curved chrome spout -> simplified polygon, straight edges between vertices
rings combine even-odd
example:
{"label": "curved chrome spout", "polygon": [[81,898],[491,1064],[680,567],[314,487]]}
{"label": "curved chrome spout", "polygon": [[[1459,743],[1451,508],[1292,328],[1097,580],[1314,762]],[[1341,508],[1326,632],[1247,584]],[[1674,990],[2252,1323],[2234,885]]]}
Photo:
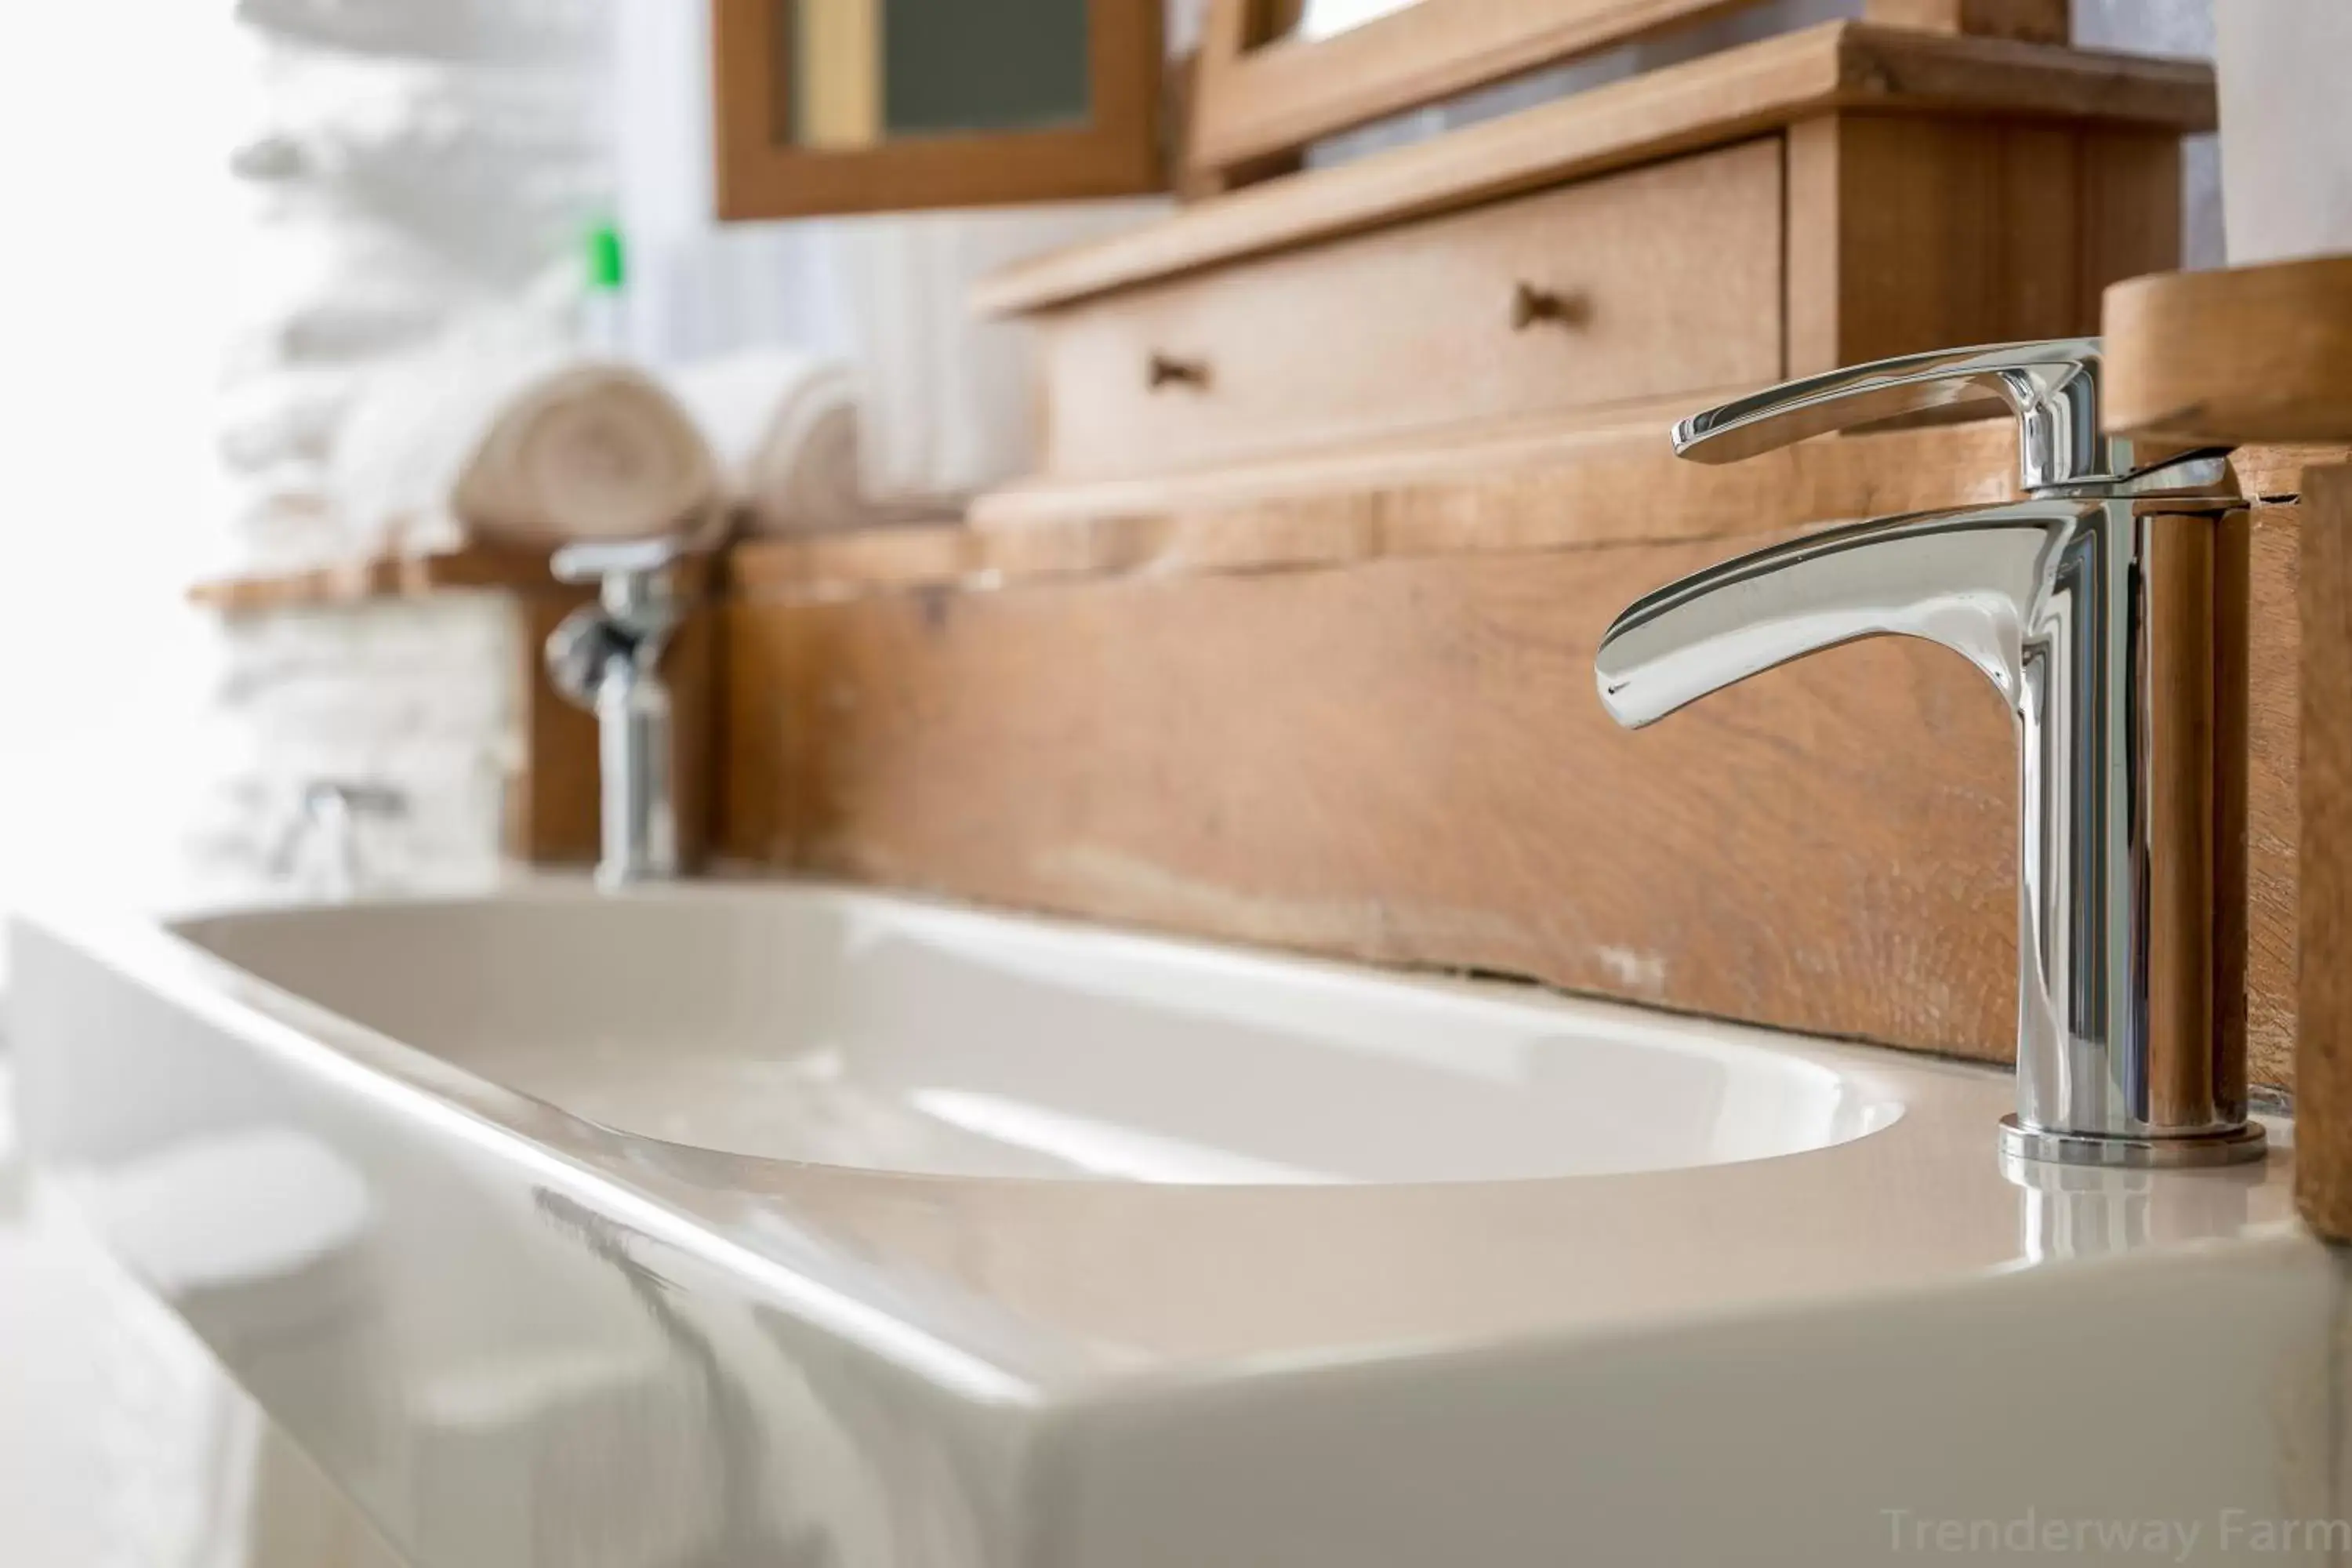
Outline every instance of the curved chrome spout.
{"label": "curved chrome spout", "polygon": [[1906,515],[1847,525],[1790,541],[1704,571],[1641,598],[1615,619],[1600,644],[1595,674],[1601,700],[1614,719],[1630,729],[1644,726],[1699,697],[1808,653],[1873,635],[1907,635],[1943,644],[1971,660],[2016,708],[2024,699],[2027,629],[2052,567],[2076,530],[2101,510],[2096,503],[2031,502],[2005,507]]}
{"label": "curved chrome spout", "polygon": [[[2194,531],[2194,521],[2137,517],[2130,499],[2044,500],[1865,521],[1786,542],[1699,573],[1635,603],[1608,629],[1595,660],[1600,697],[1618,722],[1637,728],[1732,683],[1812,652],[1877,634],[1918,637],[1960,652],[2000,690],[2019,723],[2021,944],[2016,1148],[2039,1156],[2116,1163],[2231,1159],[2260,1145],[2260,1130],[2246,1127],[2243,1064],[2222,1051],[2204,972],[2202,885],[2158,877],[2151,819],[2160,742],[2168,790],[2200,795],[2210,758],[2151,723],[2149,616],[2164,524]],[[2190,532],[2164,547],[2163,570],[2200,571]],[[2152,973],[2158,954],[2172,954],[2174,973]]]}

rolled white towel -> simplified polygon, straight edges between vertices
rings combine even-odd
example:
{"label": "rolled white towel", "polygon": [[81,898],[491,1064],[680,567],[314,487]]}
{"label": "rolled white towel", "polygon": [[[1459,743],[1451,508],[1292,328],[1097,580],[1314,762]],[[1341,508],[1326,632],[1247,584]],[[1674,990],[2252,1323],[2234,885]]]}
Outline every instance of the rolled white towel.
{"label": "rolled white towel", "polygon": [[772,537],[849,529],[888,520],[866,503],[861,491],[858,412],[854,380],[845,363],[782,349],[757,349],[703,361],[667,372],[667,384],[709,440],[730,502],[740,513],[745,532]]}
{"label": "rolled white towel", "polygon": [[330,479],[338,512],[361,548],[431,549],[470,540],[528,548],[548,547],[572,540],[645,537],[683,530],[710,538],[726,525],[718,471],[709,445],[677,399],[644,373],[625,365],[459,345],[416,356],[372,377],[338,438]]}

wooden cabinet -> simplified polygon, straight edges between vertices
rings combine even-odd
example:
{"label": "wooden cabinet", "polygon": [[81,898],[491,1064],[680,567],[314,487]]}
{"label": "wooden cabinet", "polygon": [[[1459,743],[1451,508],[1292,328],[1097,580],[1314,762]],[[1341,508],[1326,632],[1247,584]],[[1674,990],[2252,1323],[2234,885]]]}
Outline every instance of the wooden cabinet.
{"label": "wooden cabinet", "polygon": [[1048,470],[1075,478],[1158,471],[1459,426],[1539,416],[1668,394],[1769,382],[1781,362],[1782,156],[1777,140],[1766,139],[1430,220],[1291,251],[1248,268],[1180,278],[1052,311],[1040,321],[1048,395],[1045,461]]}
{"label": "wooden cabinet", "polygon": [[1421,142],[1208,198],[1156,225],[1013,268],[982,286],[982,308],[1032,320],[1039,330],[1046,405],[1039,472],[1017,489],[1024,510],[1052,509],[1047,491],[1156,478],[1197,486],[1203,472],[1266,465],[1311,458],[1325,488],[1355,480],[1339,454],[1389,466],[1396,445],[1602,419],[1643,401],[1687,400],[1894,354],[1966,343],[2094,333],[2105,283],[2176,264],[2181,237],[2179,136],[2213,124],[2210,71],[2198,65],[1946,32],[1834,22],[1646,73]]}

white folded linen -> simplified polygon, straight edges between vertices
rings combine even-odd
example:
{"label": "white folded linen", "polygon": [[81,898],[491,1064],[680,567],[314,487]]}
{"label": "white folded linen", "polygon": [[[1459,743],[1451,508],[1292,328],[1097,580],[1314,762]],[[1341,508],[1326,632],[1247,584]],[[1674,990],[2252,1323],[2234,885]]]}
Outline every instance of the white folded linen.
{"label": "white folded linen", "polygon": [[425,63],[293,47],[268,50],[252,95],[257,118],[231,159],[257,226],[301,223],[394,226],[465,275],[494,287],[511,287],[573,251],[591,216],[611,209],[609,112],[593,75],[569,67]]}
{"label": "white folded linen", "polygon": [[262,32],[352,52],[446,59],[499,60],[597,58],[604,40],[604,13],[600,0],[237,0],[235,12],[240,23]]}
{"label": "white folded linen", "polygon": [[324,464],[333,450],[336,436],[357,395],[363,374],[348,367],[319,367],[277,371],[230,383],[221,389],[215,447],[225,468],[237,477],[263,474],[289,464]]}
{"label": "white folded linen", "polygon": [[396,226],[372,222],[318,222],[300,219],[257,226],[227,298],[226,373],[233,378],[333,367],[354,369],[420,349],[467,320],[497,310],[508,302],[504,281],[470,271]]}
{"label": "white folded linen", "polygon": [[472,540],[532,549],[575,540],[645,537],[683,530],[708,537],[725,526],[719,473],[708,442],[673,396],[649,376],[630,366],[459,344],[416,355],[372,376],[340,434],[331,468],[331,489],[346,529],[362,547],[425,550]]}
{"label": "white folded linen", "polygon": [[859,418],[853,376],[843,362],[777,348],[747,351],[680,366],[665,373],[665,381],[709,440],[730,502],[740,513],[744,532],[768,537],[843,530],[887,520],[862,499],[859,460]]}

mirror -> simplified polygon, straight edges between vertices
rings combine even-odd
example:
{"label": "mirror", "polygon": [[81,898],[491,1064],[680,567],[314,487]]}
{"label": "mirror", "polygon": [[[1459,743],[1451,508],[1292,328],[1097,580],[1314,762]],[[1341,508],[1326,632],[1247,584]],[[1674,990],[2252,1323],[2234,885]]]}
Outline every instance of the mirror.
{"label": "mirror", "polygon": [[759,218],[1125,195],[1166,188],[1160,146],[1160,0],[707,0],[712,5],[719,206],[721,218]]}
{"label": "mirror", "polygon": [[866,148],[895,138],[1084,125],[1088,114],[1087,2],[1077,0],[785,0],[791,16],[786,33],[792,139],[803,147]]}

